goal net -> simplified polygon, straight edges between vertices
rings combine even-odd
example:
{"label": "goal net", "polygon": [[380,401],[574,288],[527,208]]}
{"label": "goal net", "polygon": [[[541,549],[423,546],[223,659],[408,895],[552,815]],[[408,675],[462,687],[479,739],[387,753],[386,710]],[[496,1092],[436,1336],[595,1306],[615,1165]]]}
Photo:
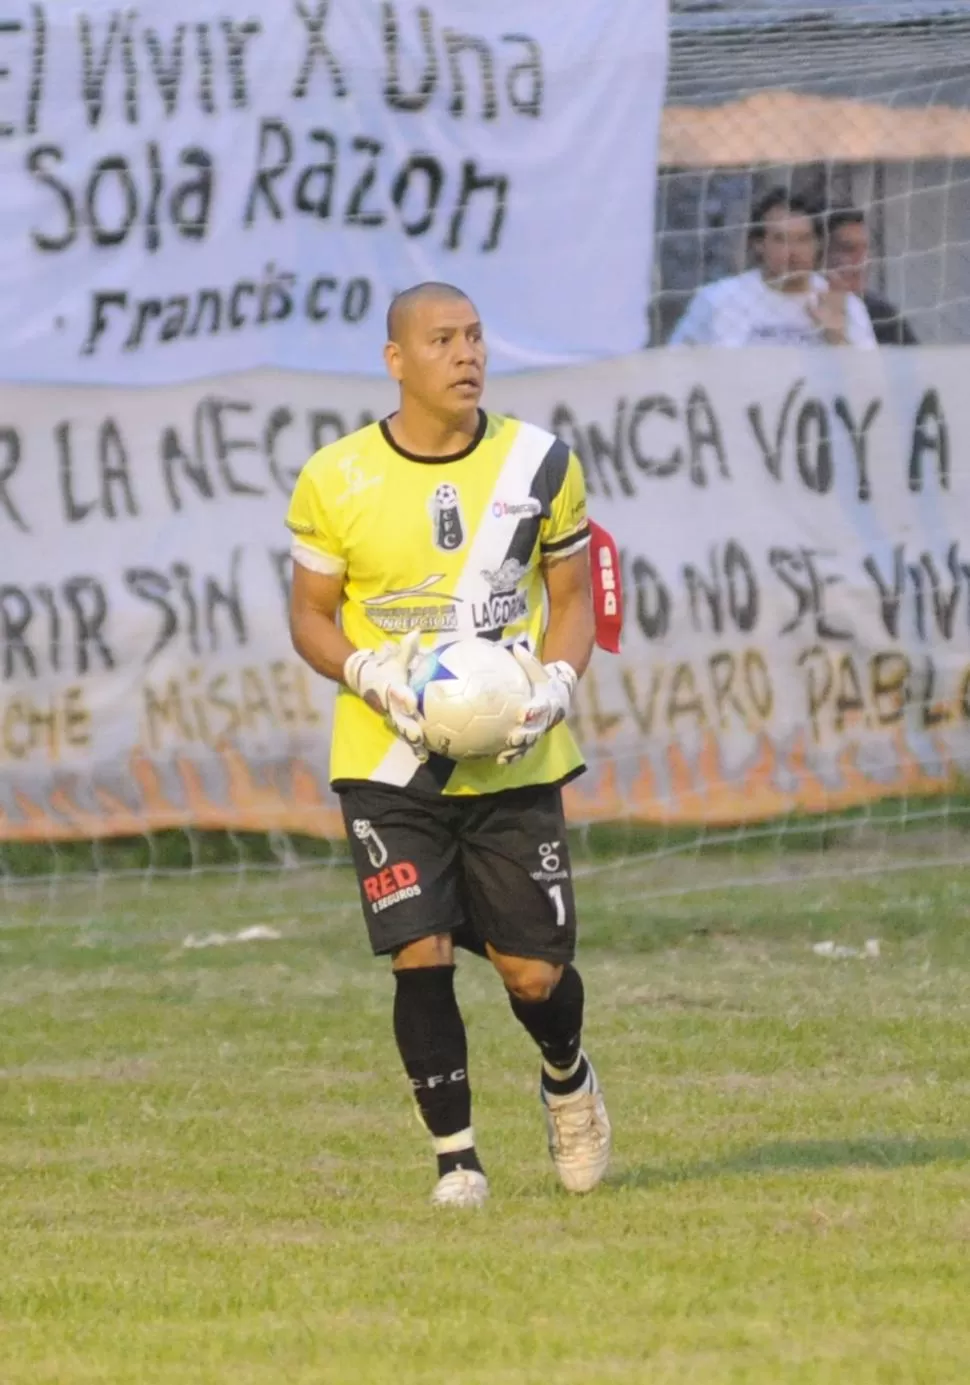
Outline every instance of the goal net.
{"label": "goal net", "polygon": [[[794,637],[808,683],[786,739],[762,743],[760,773],[731,773],[724,726],[724,652],[715,651],[697,680],[688,647],[698,624],[695,602],[732,596],[705,581],[729,552],[739,517],[713,523],[702,564],[687,559],[677,571],[694,616],[651,688],[691,739],[691,697],[711,698],[710,718],[684,755],[683,736],[649,789],[669,795],[666,826],[622,831],[627,888],[654,895],[769,880],[791,885],[813,875],[879,872],[968,859],[964,682],[970,649],[970,575],[942,509],[927,510],[913,466],[921,445],[916,419],[935,386],[928,376],[910,392],[926,346],[951,348],[932,356],[940,379],[963,358],[970,327],[970,12],[957,2],[854,0],[818,5],[782,0],[741,2],[675,2],[658,193],[650,340],[655,347],[691,338],[692,307],[713,287],[765,267],[760,210],[776,195],[813,217],[815,266],[831,286],[862,298],[880,346],[912,345],[872,361],[792,361],[789,370],[766,358],[736,370],[722,358],[713,368],[742,399],[759,439],[755,452],[780,479],[789,464],[807,481],[813,455],[833,458],[833,491],[840,492],[837,433],[863,377],[858,411],[879,410],[870,442],[842,461],[851,476],[835,514],[810,516],[802,554],[827,552],[845,621],[814,623],[815,644],[803,638],[826,578],[815,573],[791,611],[776,618],[774,649]],[[720,299],[720,319],[696,345],[786,344],[800,339],[790,314],[764,321],[741,289]],[[878,543],[859,543],[842,529],[845,505],[859,505],[851,525],[875,538],[866,505],[882,505],[884,529]],[[839,749],[829,758],[815,714],[816,695],[832,698]],[[669,588],[656,585],[652,568],[635,599],[655,619]],[[942,627],[901,609],[909,599],[939,614],[946,599],[955,624]],[[905,475],[915,509],[872,493]],[[821,454],[803,403],[812,393],[824,401]],[[874,594],[889,619],[866,632],[861,611]],[[750,437],[735,437],[726,423],[725,451],[743,466]],[[893,665],[904,681],[886,704],[880,671]],[[681,516],[677,543],[698,551],[690,517]],[[963,488],[955,465],[940,496],[946,506]],[[779,575],[793,550],[785,542],[767,556]],[[765,370],[760,401],[744,381],[749,368]],[[700,427],[687,430],[687,448],[707,437],[702,408]],[[912,393],[887,426],[887,402]],[[761,496],[754,527],[774,522]],[[863,648],[838,640],[851,628]],[[783,503],[788,516],[801,504],[790,494]],[[741,700],[757,703],[757,689],[749,684]]]}
{"label": "goal net", "polygon": [[[609,898],[634,900],[771,881],[794,887],[809,879],[970,859],[964,774],[970,759],[970,476],[960,440],[970,434],[965,344],[970,333],[970,11],[944,3],[683,3],[673,4],[668,95],[662,133],[652,300],[644,305],[644,352],[599,366],[493,380],[488,404],[552,428],[581,456],[595,516],[619,541],[626,617],[622,654],[597,653],[572,717],[590,772],[566,791],[578,868]],[[265,482],[266,510],[247,532],[224,538],[212,507],[213,559],[208,570],[132,552],[110,672],[124,678],[126,652],[177,628],[186,656],[179,667],[129,668],[131,738],[92,771],[84,753],[98,692],[66,676],[37,680],[18,642],[28,619],[52,651],[71,646],[87,671],[106,667],[97,581],[82,574],[61,585],[3,583],[0,713],[0,899],[10,911],[95,918],[107,888],[164,901],[166,882],[220,874],[230,882],[230,919],[188,909],[185,926],[200,940],[249,926],[279,926],[315,898],[327,911],[356,907],[336,802],[325,785],[331,697],[297,662],[286,642],[287,541],[280,531],[285,482],[311,450],[387,410],[391,396],[376,383],[296,376],[248,377],[187,391],[164,419],[150,390],[107,401],[106,391],[65,390],[56,434],[62,484],[80,486],[86,458],[99,458],[103,503],[125,506],[124,440],[158,436],[175,525],[228,476],[236,494]],[[246,606],[239,558],[246,543],[258,547],[268,575],[265,611]],[[2,483],[20,462],[17,419],[0,430],[0,504],[14,503]],[[47,753],[62,766],[42,796],[31,789],[30,757]],[[773,263],[755,209],[777,188]],[[677,337],[700,296],[706,335]],[[869,330],[886,343],[877,350],[835,349]],[[808,229],[810,267],[797,262],[797,241]],[[750,276],[733,298],[720,286]]]}
{"label": "goal net", "polygon": [[935,0],[852,0],[812,6],[796,0],[711,3],[675,2],[658,203],[655,291],[651,311],[654,342],[666,340],[692,294],[701,285],[736,273],[751,264],[751,211],[761,195],[779,184],[821,209],[851,206],[863,212],[868,233],[867,290],[902,306],[921,344],[966,342],[970,265],[967,253],[968,172],[970,168],[970,15],[962,4]]}

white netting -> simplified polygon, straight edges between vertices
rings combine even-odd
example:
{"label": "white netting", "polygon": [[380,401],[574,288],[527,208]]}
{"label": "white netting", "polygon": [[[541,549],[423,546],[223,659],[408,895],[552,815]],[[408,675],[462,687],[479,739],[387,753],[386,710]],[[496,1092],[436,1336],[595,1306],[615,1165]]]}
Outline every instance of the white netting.
{"label": "white netting", "polygon": [[915,0],[911,3],[862,0],[811,6],[801,3],[674,3],[673,33],[658,208],[658,250],[651,320],[654,341],[664,341],[698,285],[741,271],[748,264],[751,207],[769,188],[782,185],[821,208],[850,204],[865,213],[871,241],[870,289],[899,307],[922,343],[964,342],[970,337],[970,109],[970,11],[962,4]]}

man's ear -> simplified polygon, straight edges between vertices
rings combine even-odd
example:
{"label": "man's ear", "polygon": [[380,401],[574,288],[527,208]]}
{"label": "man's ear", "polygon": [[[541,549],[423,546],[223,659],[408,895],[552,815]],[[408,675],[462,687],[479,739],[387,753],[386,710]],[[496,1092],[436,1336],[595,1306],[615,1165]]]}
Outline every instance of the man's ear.
{"label": "man's ear", "polygon": [[400,347],[396,342],[390,341],[385,344],[383,355],[388,374],[396,381],[401,382],[403,371]]}

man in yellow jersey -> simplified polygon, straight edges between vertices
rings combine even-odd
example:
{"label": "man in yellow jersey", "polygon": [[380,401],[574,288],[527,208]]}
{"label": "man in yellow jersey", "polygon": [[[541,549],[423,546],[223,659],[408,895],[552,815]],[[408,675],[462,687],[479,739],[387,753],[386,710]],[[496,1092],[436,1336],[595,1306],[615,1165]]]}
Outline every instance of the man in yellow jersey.
{"label": "man in yellow jersey", "polygon": [[[587,1193],[601,1180],[609,1161],[611,1130],[599,1084],[581,1043],[585,992],[574,959],[576,922],[561,786],[585,768],[565,720],[576,683],[590,659],[594,637],[584,480],[579,462],[561,441],[538,427],[479,409],[487,361],[482,327],[472,302],[453,286],[428,282],[397,295],[388,313],[387,368],[401,389],[398,411],[318,451],[297,480],[286,521],[292,534],[291,632],[295,648],[314,670],[338,683],[330,777],[339,794],[373,952],[393,958],[395,1038],[438,1161],[435,1205],[479,1206],[489,1193],[472,1129],[466,1034],[454,991],[455,944],[489,957],[506,987],[512,1010],[543,1055],[540,1092],[553,1162],[566,1189]],[[512,644],[534,685],[526,716],[496,760],[457,762],[428,752],[407,674],[418,650],[469,636]]]}

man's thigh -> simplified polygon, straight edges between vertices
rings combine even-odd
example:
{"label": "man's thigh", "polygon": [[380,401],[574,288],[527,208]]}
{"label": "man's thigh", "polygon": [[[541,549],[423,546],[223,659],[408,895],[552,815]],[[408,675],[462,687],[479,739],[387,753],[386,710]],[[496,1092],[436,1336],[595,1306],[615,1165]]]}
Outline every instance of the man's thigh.
{"label": "man's thigh", "polygon": [[575,955],[577,922],[562,796],[560,789],[541,786],[497,795],[469,807],[462,827],[462,860],[468,909],[473,929],[500,953],[563,965]]}
{"label": "man's thigh", "polygon": [[372,950],[377,955],[392,953],[407,944],[436,934],[453,932],[465,922],[458,841],[452,805],[384,785],[352,785],[340,793],[342,813],[359,884],[362,905]]}

